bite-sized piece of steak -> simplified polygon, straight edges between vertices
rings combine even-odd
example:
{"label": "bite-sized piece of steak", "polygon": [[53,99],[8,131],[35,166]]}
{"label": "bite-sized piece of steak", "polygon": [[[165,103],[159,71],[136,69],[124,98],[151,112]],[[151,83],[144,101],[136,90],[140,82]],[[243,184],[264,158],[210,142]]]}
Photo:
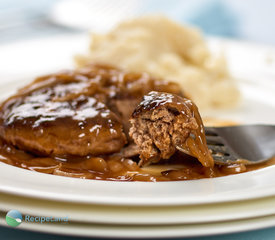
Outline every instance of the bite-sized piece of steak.
{"label": "bite-sized piece of steak", "polygon": [[20,90],[14,95],[1,104],[0,109],[0,137],[9,143],[21,149],[40,155],[51,155],[55,156],[70,155],[77,155],[82,156],[89,155],[112,154],[110,153],[120,152],[127,142],[128,128],[130,115],[144,94],[152,90],[163,90],[174,93],[180,94],[178,85],[176,84],[150,78],[147,74],[139,74],[129,73],[109,66],[97,65],[90,65],[83,69],[75,71],[66,71],[37,78],[35,81]]}
{"label": "bite-sized piece of steak", "polygon": [[140,151],[140,160],[139,165],[142,166],[157,162],[163,159],[169,159],[175,152],[179,148],[184,149],[184,152],[195,157],[206,167],[212,167],[214,164],[212,157],[207,147],[204,132],[203,124],[196,105],[190,100],[173,94],[153,91],[144,97],[143,100],[138,106],[133,113],[130,121],[132,125],[130,129],[130,135],[138,146]]}

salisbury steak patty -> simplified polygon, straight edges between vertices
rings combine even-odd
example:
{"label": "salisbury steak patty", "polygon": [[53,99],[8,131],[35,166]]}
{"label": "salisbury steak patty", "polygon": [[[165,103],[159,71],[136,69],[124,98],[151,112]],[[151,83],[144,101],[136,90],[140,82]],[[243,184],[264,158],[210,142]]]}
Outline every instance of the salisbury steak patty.
{"label": "salisbury steak patty", "polygon": [[[213,166],[213,160],[206,144],[202,122],[196,106],[188,99],[182,98],[176,95],[165,93],[152,91],[148,95],[144,96],[143,100],[135,110],[132,115],[131,123],[130,134],[134,141],[139,147],[141,160],[139,164],[143,166],[151,163],[160,161],[160,159],[169,159],[175,152],[179,148],[186,153],[198,158],[203,165],[207,167]],[[193,136],[189,136],[192,132]]]}
{"label": "salisbury steak patty", "polygon": [[19,147],[21,149],[26,150],[44,155],[79,155],[83,156],[89,154],[95,155],[99,154],[116,152],[126,144],[126,138],[122,130],[122,126],[121,122],[118,118],[104,103],[100,102],[95,98],[81,95],[72,97],[66,100],[58,99],[59,97],[64,98],[67,92],[71,92],[75,90],[73,85],[78,85],[74,83],[62,84],[57,83],[52,86],[44,87],[33,91],[27,94],[19,95],[11,98],[2,105],[0,116],[1,120],[0,131],[1,136],[8,142]]}
{"label": "salisbury steak patty", "polygon": [[[129,128],[128,123],[129,117],[135,106],[126,102],[137,102],[141,100],[142,96],[152,90],[163,90],[174,93],[180,94],[178,86],[175,84],[153,79],[146,74],[137,74],[129,73],[107,66],[92,65],[88,67],[77,71],[67,71],[42,77],[37,79],[1,104],[0,109],[0,136],[7,142],[21,149],[40,155],[75,155],[84,156],[89,154],[94,155],[114,153],[119,152],[127,142],[125,132]],[[127,106],[127,108],[120,106],[122,105]]]}

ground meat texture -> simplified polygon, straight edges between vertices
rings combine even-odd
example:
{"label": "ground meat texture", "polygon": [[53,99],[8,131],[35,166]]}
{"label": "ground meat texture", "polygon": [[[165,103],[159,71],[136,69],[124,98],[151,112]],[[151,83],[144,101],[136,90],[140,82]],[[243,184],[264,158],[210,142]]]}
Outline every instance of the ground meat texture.
{"label": "ground meat texture", "polygon": [[[148,74],[143,73],[139,74],[126,72],[111,66],[95,65],[90,65],[85,68],[74,71],[65,71],[40,77],[25,87],[21,89],[14,95],[9,98],[0,105],[0,137],[8,143],[22,150],[41,156],[52,156],[63,157],[68,155],[81,156],[91,155],[95,156],[105,154],[120,153],[127,143],[130,116],[136,106],[141,100],[143,96],[152,90],[156,90],[160,91],[164,90],[172,93],[181,94],[178,85],[173,83],[151,78]],[[126,154],[134,154],[132,150]]]}
{"label": "ground meat texture", "polygon": [[[130,135],[138,146],[140,151],[140,160],[139,165],[142,166],[152,163],[158,162],[162,159],[169,159],[174,154],[177,149],[177,146],[186,149],[186,153],[197,157],[205,167],[213,166],[213,160],[206,145],[202,122],[195,105],[189,100],[172,94],[152,91],[148,95],[144,96],[143,100],[135,110],[130,121],[132,125],[130,129]],[[197,149],[193,148],[194,142]]]}

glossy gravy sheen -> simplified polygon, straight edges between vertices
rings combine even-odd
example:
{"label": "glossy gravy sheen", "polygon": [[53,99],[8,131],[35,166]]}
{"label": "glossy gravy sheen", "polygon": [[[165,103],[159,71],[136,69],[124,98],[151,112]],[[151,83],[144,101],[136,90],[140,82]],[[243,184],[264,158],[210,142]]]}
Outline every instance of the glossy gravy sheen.
{"label": "glossy gravy sheen", "polygon": [[[152,150],[146,151],[143,155],[144,149],[143,144],[149,146],[147,149],[158,148],[155,152],[165,152],[162,157],[158,156],[157,161],[148,161],[151,162],[156,162],[160,159],[169,159],[174,153],[176,149],[180,150],[182,152],[197,158],[204,167],[214,167],[214,161],[210,152],[207,146],[203,122],[199,113],[197,106],[189,99],[174,94],[152,91],[144,97],[143,100],[134,110],[131,121],[134,127],[130,129],[130,133],[141,150],[141,157],[142,161],[148,162],[146,155],[150,158],[156,154]],[[153,139],[153,144],[146,142],[146,138],[140,134],[141,130],[146,135],[150,134],[149,138]],[[144,139],[144,141],[137,140],[139,139]],[[152,129],[157,130],[155,133]],[[162,139],[156,141],[154,139]]]}
{"label": "glossy gravy sheen", "polygon": [[216,165],[212,168],[204,167],[195,159],[185,155],[177,153],[170,159],[160,164],[155,164],[144,168],[140,168],[135,161],[137,159],[123,158],[116,156],[105,156],[95,157],[89,156],[81,158],[62,158],[37,157],[31,154],[25,152],[7,144],[2,139],[0,142],[0,161],[18,167],[38,172],[56,175],[63,176],[87,179],[120,181],[169,181],[188,180],[218,177],[241,173],[259,169],[275,164],[275,157],[265,163],[251,166],[247,166],[240,164],[225,166],[218,166]]}
{"label": "glossy gravy sheen", "polygon": [[[125,145],[127,136],[122,130],[127,128],[126,124],[133,109],[119,109],[115,107],[117,102],[123,101],[124,105],[128,105],[132,102],[140,102],[142,96],[153,90],[172,93],[180,95],[177,84],[151,79],[145,74],[136,74],[124,73],[116,69],[105,67],[96,67],[78,72],[68,72],[51,75],[36,79],[33,83],[18,91],[18,93],[2,103],[0,111],[0,132],[2,137],[0,141],[0,161],[18,167],[38,172],[62,176],[88,179],[122,181],[165,181],[188,180],[223,176],[245,172],[275,164],[275,158],[264,164],[252,166],[246,166],[242,164],[226,166],[213,166],[210,160],[202,161],[206,149],[196,149],[192,147],[195,143],[190,140],[186,143],[186,147],[190,153],[201,159],[201,163],[196,159],[177,152],[168,160],[142,168],[138,166],[138,157],[127,158],[115,153]],[[200,122],[197,135],[204,136],[201,119],[197,116]],[[127,120],[124,124],[117,116],[117,111],[122,114],[121,118]],[[201,145],[205,145],[205,139],[197,139]]]}

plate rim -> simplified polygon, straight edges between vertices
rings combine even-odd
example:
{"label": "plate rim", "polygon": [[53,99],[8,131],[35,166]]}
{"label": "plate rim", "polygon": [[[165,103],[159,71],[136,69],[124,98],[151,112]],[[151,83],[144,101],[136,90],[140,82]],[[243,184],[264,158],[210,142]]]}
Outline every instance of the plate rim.
{"label": "plate rim", "polygon": [[58,176],[36,172],[16,167],[0,162],[0,166],[5,165],[6,171],[1,171],[4,166],[0,167],[0,175],[2,179],[0,186],[0,192],[15,195],[28,197],[38,199],[46,199],[61,202],[66,202],[104,205],[121,206],[174,206],[195,205],[238,201],[263,198],[264,197],[275,196],[275,181],[271,188],[269,185],[266,189],[261,188],[261,191],[254,191],[252,195],[251,192],[242,191],[238,194],[230,192],[216,198],[214,197],[221,194],[208,194],[207,196],[196,199],[192,197],[178,198],[171,197],[166,199],[151,199],[147,197],[132,199],[126,199],[122,197],[113,198],[110,202],[110,196],[97,196],[93,198],[89,195],[75,196],[74,192],[69,189],[69,191],[65,193],[45,191],[41,191],[41,189],[32,190],[27,192],[20,186],[15,183],[12,187],[8,185],[3,185],[3,176],[7,176],[7,168],[11,168],[18,175],[23,173],[24,179],[29,181],[29,183],[34,183],[35,180],[40,179],[36,177],[39,176],[45,180],[43,183],[52,184],[62,181],[62,187],[69,183],[78,186],[85,183],[88,188],[93,186],[94,183],[98,183],[99,187],[109,187],[113,188],[116,184],[116,187],[120,187],[120,190],[128,190],[124,188],[130,185],[141,185],[142,188],[151,185],[155,185],[154,188],[159,187],[162,189],[169,187],[176,184],[185,186],[187,184],[203,183],[205,185],[211,185],[210,182],[217,181],[226,182],[231,179],[237,180],[238,177],[253,175],[253,179],[255,177],[254,173],[260,173],[268,171],[274,174],[275,166],[271,166],[251,172],[241,173],[243,174],[232,175],[210,179],[202,179],[186,181],[158,182],[119,182],[81,179],[75,178],[70,178],[62,176]]}
{"label": "plate rim", "polygon": [[[49,216],[56,217],[68,216],[71,222],[80,222],[119,225],[162,225],[185,224],[210,223],[225,221],[241,220],[266,216],[275,215],[275,197],[270,197],[251,200],[225,203],[197,205],[193,206],[156,206],[152,207],[144,206],[131,207],[119,206],[85,205],[74,203],[69,203],[59,202],[21,197],[13,198],[13,195],[0,194],[0,201],[1,207],[0,211],[4,212],[13,209],[18,209],[23,215],[40,216]],[[68,209],[70,209],[69,216],[68,215]]]}
{"label": "plate rim", "polygon": [[[19,229],[22,229],[37,232],[51,233],[78,237],[82,236],[91,237],[115,238],[126,239],[151,239],[160,238],[193,237],[204,237],[212,235],[236,233],[263,229],[275,226],[275,215],[242,220],[205,224],[182,224],[169,226],[168,231],[167,230],[167,226],[162,226],[156,225],[154,230],[149,231],[148,227],[141,226],[139,229],[131,232],[129,231],[130,227],[121,226],[121,227],[115,230],[113,225],[93,224],[76,223],[62,224],[57,224],[53,225],[49,224],[24,223],[19,226]],[[0,216],[0,226],[7,226],[4,219]],[[190,230],[193,225],[196,227]],[[83,227],[84,224],[87,227]],[[98,227],[102,227],[99,230]],[[222,225],[218,227],[217,225]],[[187,230],[188,226],[189,230]]]}

